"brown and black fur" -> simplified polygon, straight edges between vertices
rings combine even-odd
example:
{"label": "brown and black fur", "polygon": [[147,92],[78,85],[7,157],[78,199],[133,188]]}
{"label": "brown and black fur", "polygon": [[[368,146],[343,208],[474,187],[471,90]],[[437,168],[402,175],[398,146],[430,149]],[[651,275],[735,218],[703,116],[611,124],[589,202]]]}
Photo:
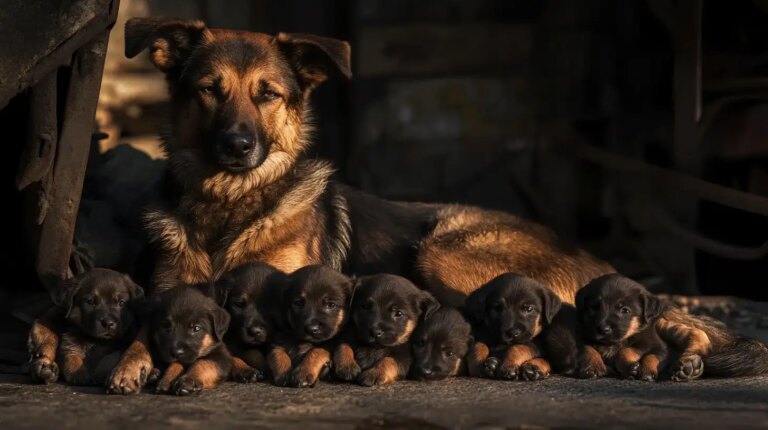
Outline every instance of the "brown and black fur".
{"label": "brown and black fur", "polygon": [[656,381],[665,366],[668,355],[668,348],[657,332],[656,323],[663,311],[663,307],[659,299],[649,292],[641,285],[616,273],[600,277],[592,281],[578,292],[576,299],[581,331],[588,345],[598,353],[605,364],[609,365],[622,379],[635,379],[643,381]]}
{"label": "brown and black fur", "polygon": [[419,323],[410,340],[412,357],[410,376],[415,379],[428,381],[439,380],[454,376],[467,374],[466,357],[474,342],[471,326],[458,309],[443,306]]}
{"label": "brown and black fur", "polygon": [[286,275],[268,265],[255,263],[244,265],[229,271],[215,283],[217,301],[227,310],[231,317],[230,325],[225,337],[225,342],[234,359],[230,378],[236,381],[245,383],[258,381],[264,379],[268,370],[266,361],[269,345],[274,340],[279,328],[280,316],[276,314],[280,309],[281,295]]}
{"label": "brown and black fur", "polygon": [[439,308],[439,303],[428,293],[420,289],[403,277],[387,274],[364,276],[355,283],[354,298],[352,302],[352,322],[344,334],[343,340],[335,349],[333,359],[335,377],[345,381],[353,381],[365,386],[382,385],[395,382],[407,376],[411,365],[411,352],[408,340],[421,319],[427,317]]}
{"label": "brown and black fur", "polygon": [[333,346],[333,339],[340,333],[347,321],[354,288],[354,281],[341,273],[326,266],[315,265],[304,267],[289,275],[283,288],[279,310],[284,319],[281,325],[282,331],[277,334],[267,358],[268,366],[275,384],[281,386],[288,385],[301,388],[314,387],[318,381],[329,373]]}
{"label": "brown and black fur", "polygon": [[224,335],[228,329],[230,317],[226,311],[196,287],[188,286],[181,286],[154,297],[150,318],[151,345],[156,359],[165,366],[156,388],[157,393],[171,393],[177,395],[197,394],[203,390],[213,388],[229,376],[232,365],[232,358],[223,342]]}
{"label": "brown and black fur", "polygon": [[[312,125],[309,98],[314,88],[334,73],[350,77],[350,47],[346,42],[305,34],[267,34],[208,28],[201,22],[136,17],[126,23],[126,55],[131,58],[147,48],[154,65],[166,75],[171,99],[171,120],[165,146],[169,156],[171,176],[180,188],[177,202],[147,215],[147,226],[161,253],[154,277],[159,289],[169,289],[177,285],[209,282],[233,267],[259,260],[287,273],[309,264],[322,264],[354,274],[396,273],[423,283],[443,304],[460,306],[467,295],[501,273],[518,272],[542,282],[566,303],[572,303],[577,290],[591,279],[615,270],[581,250],[567,247],[549,230],[513,215],[471,207],[390,202],[329,181],[332,170],[329,164],[302,156],[310,143]],[[146,353],[146,334],[141,334],[113,376],[111,384],[119,394],[137,392],[141,371],[152,364]]]}
{"label": "brown and black fur", "polygon": [[561,308],[561,301],[553,292],[534,280],[514,273],[508,273],[498,276],[472,293],[467,299],[466,310],[473,324],[475,340],[469,359],[469,371],[471,376],[482,376],[501,379],[537,380],[548,377],[552,367],[545,356],[543,338],[548,337],[550,325]]}
{"label": "brown and black fur", "polygon": [[[102,385],[118,361],[123,351],[129,346],[136,334],[144,296],[143,289],[131,280],[129,276],[108,269],[94,268],[62,284],[53,296],[56,306],[50,313],[52,321],[58,321],[55,330],[55,356],[33,357],[33,377],[44,382],[54,382],[60,376],[70,385]],[[39,333],[32,329],[30,344],[34,343],[34,336]],[[50,359],[50,365],[42,366],[43,359]]]}

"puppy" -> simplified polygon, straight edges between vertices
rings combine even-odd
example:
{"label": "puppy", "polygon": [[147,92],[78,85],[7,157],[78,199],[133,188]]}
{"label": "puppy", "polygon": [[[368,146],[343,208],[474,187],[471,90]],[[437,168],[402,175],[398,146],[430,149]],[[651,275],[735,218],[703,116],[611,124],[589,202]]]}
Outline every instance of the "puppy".
{"label": "puppy", "polygon": [[227,272],[215,284],[215,291],[217,299],[230,315],[231,319],[230,325],[225,337],[225,343],[233,358],[230,378],[241,383],[255,382],[264,378],[267,368],[265,355],[268,351],[268,344],[274,341],[280,318],[275,313],[280,302],[280,294],[287,275],[266,264],[247,264]]}
{"label": "puppy", "polygon": [[347,381],[355,381],[364,386],[382,385],[394,382],[407,376],[411,361],[409,338],[421,319],[426,318],[439,308],[439,304],[432,295],[418,288],[404,277],[382,274],[363,277],[356,282],[354,298],[352,302],[352,324],[345,333],[344,340],[334,351],[334,372],[337,378]]}
{"label": "puppy", "polygon": [[[577,292],[576,299],[577,310],[583,335],[589,346],[594,361],[601,359],[604,364],[609,364],[623,379],[638,379],[644,381],[655,381],[667,357],[667,347],[655,329],[655,323],[664,310],[659,299],[650,293],[641,285],[616,273],[597,278]],[[605,370],[597,373],[606,374]]]}
{"label": "puppy", "polygon": [[161,294],[155,298],[150,319],[152,344],[156,360],[165,364],[166,368],[156,387],[157,393],[170,393],[178,395],[195,394],[214,387],[229,375],[232,365],[232,358],[223,342],[224,335],[228,328],[230,317],[214,300],[195,287],[189,286],[180,286]]}
{"label": "puppy", "polygon": [[139,306],[144,297],[143,289],[132,281],[129,276],[107,269],[95,268],[63,284],[54,295],[55,302],[64,315],[65,327],[62,333],[56,360],[62,376],[67,383],[73,385],[102,385],[135,335],[138,326],[137,315]]}
{"label": "puppy", "polygon": [[326,375],[331,365],[332,340],[340,331],[348,319],[348,312],[354,289],[354,283],[352,279],[326,266],[314,265],[299,269],[286,277],[281,296],[279,329],[267,358],[267,364],[275,384],[279,386],[289,385],[302,388],[313,387],[321,377]]}
{"label": "puppy", "polygon": [[413,361],[411,368],[411,376],[416,379],[425,380],[439,380],[466,373],[465,358],[474,341],[471,326],[457,309],[448,307],[442,307],[427,318],[420,322],[411,337],[411,349]]}
{"label": "puppy", "polygon": [[467,312],[473,322],[476,342],[468,359],[470,375],[512,380],[518,379],[533,380],[543,379],[549,375],[551,370],[549,362],[543,358],[542,343],[538,337],[544,333],[561,307],[561,301],[555,294],[534,280],[517,274],[507,273],[495,278],[471,294],[466,301]]}

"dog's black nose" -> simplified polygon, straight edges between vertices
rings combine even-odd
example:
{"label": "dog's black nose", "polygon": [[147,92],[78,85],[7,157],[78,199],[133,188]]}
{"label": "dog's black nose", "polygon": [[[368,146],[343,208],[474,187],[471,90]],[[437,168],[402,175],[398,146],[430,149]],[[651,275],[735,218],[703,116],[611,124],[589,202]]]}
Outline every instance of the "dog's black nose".
{"label": "dog's black nose", "polygon": [[431,376],[433,373],[433,372],[432,368],[428,367],[421,367],[420,370],[423,375],[429,377],[427,376]]}
{"label": "dog's black nose", "polygon": [[230,133],[225,136],[224,141],[225,149],[228,155],[235,157],[243,157],[249,154],[253,150],[255,143],[254,137],[248,134],[236,133]]}
{"label": "dog's black nose", "polygon": [[603,335],[607,335],[611,333],[612,332],[612,328],[608,325],[598,326],[598,333]]}
{"label": "dog's black nose", "polygon": [[260,337],[264,335],[264,328],[260,326],[255,326],[253,327],[249,327],[248,332],[251,336],[256,337]]}
{"label": "dog's black nose", "polygon": [[515,338],[519,337],[522,333],[522,330],[518,328],[514,328],[506,331],[506,333],[507,337],[511,338]]}
{"label": "dog's black nose", "polygon": [[104,318],[100,320],[102,327],[106,329],[110,329],[110,330],[115,328],[117,324],[115,320],[111,318]]}
{"label": "dog's black nose", "polygon": [[320,331],[320,326],[318,323],[314,322],[312,323],[308,323],[305,327],[305,331],[313,335],[317,335]]}
{"label": "dog's black nose", "polygon": [[375,328],[370,330],[370,336],[374,338],[380,338],[382,337],[384,333],[383,330],[382,330],[378,328]]}
{"label": "dog's black nose", "polygon": [[183,356],[185,352],[185,348],[176,346],[171,348],[170,355],[172,358],[177,359],[182,356]]}

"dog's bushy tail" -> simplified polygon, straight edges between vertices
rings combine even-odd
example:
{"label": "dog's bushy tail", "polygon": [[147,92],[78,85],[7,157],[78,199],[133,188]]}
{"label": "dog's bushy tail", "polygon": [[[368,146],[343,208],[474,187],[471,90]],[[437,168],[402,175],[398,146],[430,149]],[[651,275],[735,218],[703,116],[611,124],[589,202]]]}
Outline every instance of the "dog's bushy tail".
{"label": "dog's bushy tail", "polygon": [[744,337],[734,337],[732,341],[717,347],[708,356],[704,358],[704,375],[719,377],[731,377],[752,376],[768,374],[768,346],[762,342],[756,339]]}

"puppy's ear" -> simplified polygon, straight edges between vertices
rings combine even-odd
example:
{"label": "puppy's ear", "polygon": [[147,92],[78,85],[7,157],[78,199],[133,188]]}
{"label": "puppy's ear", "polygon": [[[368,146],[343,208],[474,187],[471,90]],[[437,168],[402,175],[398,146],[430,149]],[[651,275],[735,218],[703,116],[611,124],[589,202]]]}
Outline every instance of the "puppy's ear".
{"label": "puppy's ear", "polygon": [[130,276],[124,273],[124,280],[129,291],[132,300],[139,300],[143,299],[145,295],[144,290],[141,286],[134,282]]}
{"label": "puppy's ear", "polygon": [[466,313],[468,318],[476,323],[480,323],[484,320],[485,308],[489,289],[483,286],[471,293],[467,298],[465,303]]}
{"label": "puppy's ear", "polygon": [[132,58],[145,49],[149,47],[151,62],[160,70],[167,73],[180,69],[194,48],[204,41],[213,36],[202,21],[184,21],[159,18],[132,18],[125,24],[125,57]]}
{"label": "puppy's ear", "polygon": [[327,79],[335,69],[348,79],[352,77],[351,68],[351,49],[348,42],[309,34],[289,33],[279,33],[275,38],[278,47],[288,60],[298,76],[304,91],[310,90]]}
{"label": "puppy's ear", "polygon": [[419,307],[421,310],[421,315],[422,319],[426,320],[436,311],[440,308],[440,304],[437,300],[433,295],[426,291],[422,290],[420,293],[419,302]]}
{"label": "puppy's ear", "polygon": [[555,316],[559,311],[562,305],[560,298],[550,290],[547,288],[542,286],[540,289],[540,294],[542,302],[543,307],[542,312],[547,324],[551,323]]}
{"label": "puppy's ear", "polygon": [[656,320],[661,314],[663,310],[663,305],[659,298],[644,289],[640,294],[640,299],[643,309],[643,314],[642,319],[644,324],[648,324]]}
{"label": "puppy's ear", "polygon": [[219,306],[224,307],[226,304],[229,295],[232,289],[234,280],[229,276],[226,275],[218,280],[210,282],[209,289],[210,293],[208,294]]}
{"label": "puppy's ear", "polygon": [[51,292],[51,298],[54,304],[65,310],[65,317],[68,317],[73,307],[73,299],[80,287],[80,277],[76,277],[60,282],[54,291]]}
{"label": "puppy's ear", "polygon": [[217,341],[222,341],[229,327],[230,319],[230,315],[222,308],[217,306],[213,311],[212,318],[214,333]]}
{"label": "puppy's ear", "polygon": [[360,281],[358,277],[353,274],[349,279],[349,284],[347,287],[348,296],[348,300],[347,304],[349,308],[351,308],[354,300],[355,293],[360,284]]}

